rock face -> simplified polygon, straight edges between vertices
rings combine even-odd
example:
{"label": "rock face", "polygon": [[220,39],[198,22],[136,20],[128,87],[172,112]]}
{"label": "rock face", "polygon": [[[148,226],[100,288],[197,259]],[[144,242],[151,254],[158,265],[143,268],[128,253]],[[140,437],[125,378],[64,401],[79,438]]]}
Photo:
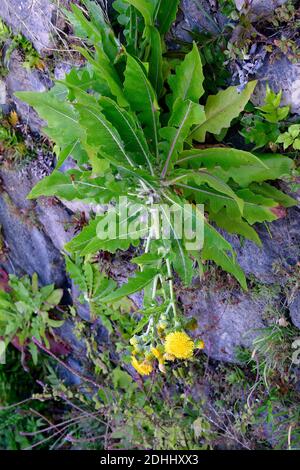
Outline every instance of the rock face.
{"label": "rock face", "polygon": [[53,40],[54,28],[52,24],[52,18],[55,9],[54,4],[49,0],[2,0],[1,3],[0,17],[4,20],[5,23],[11,27],[14,33],[18,33],[20,32],[32,42],[37,51],[41,53],[53,47],[54,42]]}
{"label": "rock face", "polygon": [[212,12],[209,0],[182,0],[182,4],[181,7],[184,14],[185,21],[190,30],[205,30],[210,32],[216,35],[220,30],[220,22],[223,16],[218,12]]}
{"label": "rock face", "polygon": [[256,295],[243,293],[239,291],[234,292],[214,290],[206,288],[201,288],[192,292],[185,293],[180,296],[186,315],[196,317],[198,324],[197,333],[205,342],[205,352],[211,359],[229,362],[238,362],[237,355],[237,348],[242,347],[249,348],[257,334],[257,330],[267,326],[267,310],[275,308],[278,301],[275,297],[271,298],[262,294]]}
{"label": "rock face", "polygon": [[256,21],[267,16],[271,15],[274,11],[274,10],[282,5],[288,1],[286,0],[263,0],[265,1],[259,0],[235,0],[235,3],[238,10],[241,11],[244,9],[250,13],[251,20]]}
{"label": "rock face", "polygon": [[300,329],[300,292],[298,292],[298,293],[293,301],[290,305],[289,307],[291,320],[292,320],[293,324]]}
{"label": "rock face", "polygon": [[[228,21],[217,9],[212,7],[212,3],[207,0],[182,0],[177,18],[176,23],[172,28],[172,33],[171,37],[175,36],[178,39],[186,42],[190,42],[193,40],[191,32],[208,32],[214,35],[216,35],[221,32],[223,25]],[[169,42],[169,47],[175,47],[172,38]]]}
{"label": "rock face", "polygon": [[230,237],[230,241],[234,247],[237,253],[237,260],[247,275],[254,275],[257,280],[263,283],[270,284],[275,283],[284,285],[291,274],[295,269],[300,259],[300,210],[297,208],[292,208],[287,212],[287,216],[274,222],[268,226],[269,231],[263,225],[259,225],[256,229],[262,241],[263,246],[259,247],[252,242],[246,240],[242,245],[237,237]]}
{"label": "rock face", "polygon": [[252,98],[253,103],[258,106],[262,105],[264,103],[266,83],[268,83],[273,91],[279,92],[282,89],[282,105],[290,105],[292,113],[300,114],[300,63],[291,63],[286,57],[282,56],[282,57],[273,61],[268,57],[256,76],[259,81]]}
{"label": "rock face", "polygon": [[[59,286],[67,285],[64,260],[59,250],[63,243],[61,232],[71,216],[60,206],[45,209],[45,200],[36,204],[25,199],[33,184],[22,172],[14,171],[6,171],[1,168],[2,191],[0,195],[0,218],[2,233],[8,252],[5,258],[0,261],[1,266],[9,272],[14,272],[18,275],[37,273],[42,284],[49,284],[54,283]],[[68,234],[64,231],[64,240],[67,241]],[[48,212],[45,220],[45,210]]]}
{"label": "rock face", "polygon": [[22,60],[17,50],[15,50],[11,56],[8,65],[9,74],[6,78],[6,89],[11,101],[15,103],[17,112],[22,119],[24,123],[27,123],[33,132],[39,132],[42,125],[42,121],[34,110],[28,105],[14,96],[15,91],[29,91],[44,92],[50,87],[52,83],[46,75],[36,69],[26,69],[22,64]]}

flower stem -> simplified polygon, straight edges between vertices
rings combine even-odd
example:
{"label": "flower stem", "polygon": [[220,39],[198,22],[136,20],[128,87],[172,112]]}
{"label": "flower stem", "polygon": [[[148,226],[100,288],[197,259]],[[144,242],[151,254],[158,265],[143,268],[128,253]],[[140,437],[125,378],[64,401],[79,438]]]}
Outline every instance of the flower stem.
{"label": "flower stem", "polygon": [[171,266],[169,259],[166,259],[166,263],[168,276],[169,289],[170,293],[171,305],[174,313],[174,317],[175,321],[177,320],[177,316],[176,301],[174,291],[173,277],[172,273]]}

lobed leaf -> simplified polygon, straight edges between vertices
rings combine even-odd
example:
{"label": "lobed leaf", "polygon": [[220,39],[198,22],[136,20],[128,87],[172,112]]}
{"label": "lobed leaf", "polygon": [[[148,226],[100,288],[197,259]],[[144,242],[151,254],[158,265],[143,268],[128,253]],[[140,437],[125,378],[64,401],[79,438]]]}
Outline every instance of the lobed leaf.
{"label": "lobed leaf", "polygon": [[152,86],[139,62],[127,53],[127,63],[125,71],[124,92],[127,99],[133,111],[137,113],[142,127],[148,140],[149,145],[153,149],[156,156],[158,159],[158,140],[159,118],[159,108],[156,96]]}
{"label": "lobed leaf", "polygon": [[232,86],[224,90],[219,91],[216,95],[212,95],[208,97],[205,107],[206,121],[195,128],[191,134],[191,138],[199,142],[204,142],[207,132],[217,135],[221,133],[222,129],[229,128],[232,120],[240,114],[249,100],[255,88],[257,81],[253,81],[248,83],[243,91],[239,92],[237,87]]}
{"label": "lobed leaf", "polygon": [[[176,102],[181,101],[190,100],[195,103],[198,103],[200,98],[204,92],[203,85],[204,77],[200,55],[197,47],[195,43],[193,43],[193,47],[190,53],[187,54],[181,64],[177,66],[175,75],[170,75],[168,81],[173,94],[169,95],[167,100],[170,111],[172,111]],[[200,126],[201,122],[197,125]]]}

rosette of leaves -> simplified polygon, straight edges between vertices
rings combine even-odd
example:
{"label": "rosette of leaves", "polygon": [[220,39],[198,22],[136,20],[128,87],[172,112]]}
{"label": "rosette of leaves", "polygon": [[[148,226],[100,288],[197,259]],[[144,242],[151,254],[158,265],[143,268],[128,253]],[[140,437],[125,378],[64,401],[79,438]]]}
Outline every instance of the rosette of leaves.
{"label": "rosette of leaves", "polygon": [[51,312],[60,303],[63,293],[63,289],[55,289],[54,285],[49,285],[39,288],[37,275],[35,273],[30,280],[29,275],[19,279],[16,275],[10,275],[7,288],[7,292],[0,290],[0,335],[1,339],[0,344],[1,353],[3,354],[8,344],[12,342],[21,352],[24,360],[25,349],[31,354],[34,364],[37,364],[38,358],[38,349],[32,338],[37,339],[40,343],[45,344],[49,349],[49,333],[53,333],[53,328],[57,328],[63,325],[63,321],[55,319],[51,317]]}
{"label": "rosette of leaves", "polygon": [[[80,69],[74,69],[50,91],[45,93],[21,92],[16,95],[34,108],[48,124],[44,131],[55,143],[58,160],[56,171],[36,185],[28,197],[34,198],[53,195],[64,200],[76,200],[96,204],[110,204],[110,212],[117,211],[119,198],[125,195],[132,209],[138,204],[150,211],[153,204],[183,206],[187,203],[205,204],[205,216],[199,211],[192,214],[195,225],[198,218],[204,225],[204,244],[202,250],[188,251],[186,239],[178,236],[171,220],[169,221],[171,236],[169,240],[153,240],[150,233],[142,232],[139,240],[129,232],[103,241],[97,235],[97,227],[106,214],[96,216],[65,248],[73,256],[88,256],[101,250],[113,253],[143,244],[145,253],[134,260],[139,269],[127,284],[102,297],[103,302],[114,301],[139,290],[145,289],[145,305],[154,301],[156,289],[163,286],[163,279],[171,280],[175,271],[187,286],[191,281],[197,266],[202,270],[202,263],[211,260],[231,274],[246,288],[246,280],[229,242],[216,230],[215,225],[232,233],[237,233],[259,244],[260,240],[253,226],[256,222],[271,222],[277,219],[278,206],[292,206],[294,201],[269,183],[290,173],[293,161],[278,154],[258,155],[232,148],[201,146],[208,134],[219,135],[237,117],[248,101],[257,82],[250,82],[242,92],[232,86],[211,96],[203,104],[203,69],[198,49],[195,43],[182,60],[169,59],[164,38],[176,16],[179,1],[133,0],[115,2],[121,34],[115,35],[100,7],[87,0],[83,0],[90,18],[74,4],[68,15],[75,27],[75,33],[85,39],[86,47],[79,50],[86,59],[86,65]],[[77,164],[76,168],[65,172],[60,171],[61,164],[71,155]],[[172,293],[165,295],[166,302],[176,306]]]}

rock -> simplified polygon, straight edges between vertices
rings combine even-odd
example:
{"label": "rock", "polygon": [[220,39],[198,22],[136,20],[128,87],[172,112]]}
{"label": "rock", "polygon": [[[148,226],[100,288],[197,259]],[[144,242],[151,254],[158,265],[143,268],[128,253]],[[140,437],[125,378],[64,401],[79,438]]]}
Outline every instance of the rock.
{"label": "rock", "polygon": [[292,321],[295,326],[300,329],[300,293],[298,292],[295,298],[289,307],[290,315]]}
{"label": "rock", "polygon": [[5,81],[1,80],[0,81],[0,107],[6,104],[7,98],[6,86]]}
{"label": "rock", "polygon": [[74,235],[73,231],[71,227],[72,218],[70,214],[58,201],[53,198],[39,198],[35,210],[39,220],[42,225],[44,230],[50,238],[54,246],[57,250],[61,251],[66,243],[70,241]]}
{"label": "rock", "polygon": [[287,216],[268,225],[268,229],[262,224],[257,226],[256,229],[263,243],[262,248],[250,241],[246,240],[241,244],[237,236],[225,236],[231,243],[237,253],[237,260],[247,275],[254,275],[256,279],[263,283],[269,284],[276,283],[283,285],[288,281],[296,266],[300,259],[300,210],[296,208],[288,209]]}
{"label": "rock", "polygon": [[1,5],[0,17],[4,20],[5,23],[11,27],[14,33],[21,33],[32,42],[34,46],[39,53],[43,53],[49,49],[53,48],[54,43],[53,39],[53,35],[55,31],[52,23],[52,19],[55,9],[54,4],[49,0],[2,0]]}
{"label": "rock", "polygon": [[9,250],[8,255],[8,261],[2,264],[4,268],[19,275],[23,275],[27,273],[31,275],[36,272],[42,284],[49,284],[54,283],[58,286],[64,285],[66,281],[64,271],[64,264],[59,252],[54,247],[49,237],[32,224],[26,219],[27,215],[19,214],[15,207],[8,198],[0,196],[0,216],[2,228],[2,233]]}
{"label": "rock", "polygon": [[263,0],[265,1],[259,0],[235,0],[236,8],[240,11],[244,10],[247,14],[250,14],[251,21],[257,21],[262,18],[266,17],[273,14],[275,9],[287,2],[287,0]]}
{"label": "rock", "polygon": [[211,359],[228,362],[238,362],[236,354],[238,347],[250,348],[257,334],[257,329],[264,329],[267,325],[267,313],[269,309],[274,307],[277,301],[275,295],[269,297],[263,294],[256,295],[238,291],[231,293],[228,291],[215,291],[211,288],[201,288],[192,292],[185,292],[179,296],[184,308],[185,314],[197,318],[198,326],[196,334],[204,340],[205,344],[205,352]]}
{"label": "rock", "polygon": [[[45,227],[39,219],[38,214],[35,210],[35,203],[25,199],[32,186],[30,180],[21,172],[1,169],[2,190],[0,196],[0,218],[2,229],[2,233],[8,249],[7,260],[4,259],[1,263],[2,267],[10,272],[14,272],[18,275],[30,274],[37,273],[42,284],[49,284],[54,283],[58,286],[65,286],[67,282],[63,257],[53,243],[50,234],[45,231]],[[56,233],[58,230],[57,215],[49,213],[48,222],[53,228],[52,236],[54,237],[55,230],[54,225],[56,224]],[[54,217],[51,223],[51,217]]]}
{"label": "rock", "polygon": [[69,63],[64,62],[60,62],[56,64],[54,71],[54,76],[55,80],[64,80],[66,76],[75,66],[75,65],[76,64],[72,65]]}
{"label": "rock", "polygon": [[50,88],[52,83],[46,75],[36,69],[25,69],[22,64],[22,59],[18,51],[16,49],[11,55],[8,66],[9,72],[6,81],[6,85],[8,94],[16,106],[17,112],[25,124],[28,124],[33,132],[39,132],[41,127],[44,123],[38,116],[36,112],[28,105],[14,96],[15,91],[30,91],[43,92]]}
{"label": "rock", "polygon": [[180,27],[183,31],[187,30],[194,31],[207,31],[213,34],[218,34],[221,30],[221,25],[223,25],[225,20],[224,16],[217,11],[213,11],[208,0],[182,0],[181,6],[184,16],[184,21]]}
{"label": "rock", "polygon": [[256,77],[259,81],[251,100],[256,106],[261,106],[264,102],[266,90],[266,84],[268,83],[272,89],[278,93],[282,89],[282,105],[290,105],[292,113],[300,114],[300,63],[292,63],[284,56],[271,62],[269,55],[256,75]]}

